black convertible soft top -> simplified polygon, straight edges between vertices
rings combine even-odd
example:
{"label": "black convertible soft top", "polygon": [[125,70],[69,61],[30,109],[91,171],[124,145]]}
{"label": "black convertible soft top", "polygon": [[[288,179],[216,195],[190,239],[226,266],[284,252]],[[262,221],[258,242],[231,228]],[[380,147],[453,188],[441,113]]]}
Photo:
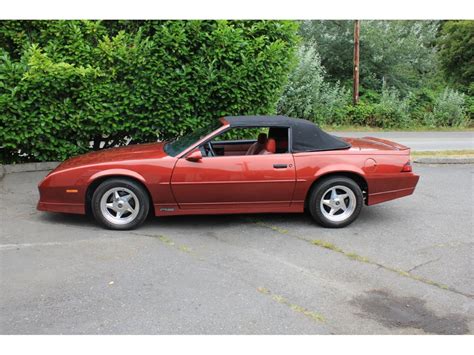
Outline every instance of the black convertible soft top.
{"label": "black convertible soft top", "polygon": [[307,120],[287,117],[288,116],[227,116],[223,118],[229,123],[231,127],[284,127],[291,128],[292,152],[336,150],[350,148],[350,144],[337,137],[323,131],[315,124]]}

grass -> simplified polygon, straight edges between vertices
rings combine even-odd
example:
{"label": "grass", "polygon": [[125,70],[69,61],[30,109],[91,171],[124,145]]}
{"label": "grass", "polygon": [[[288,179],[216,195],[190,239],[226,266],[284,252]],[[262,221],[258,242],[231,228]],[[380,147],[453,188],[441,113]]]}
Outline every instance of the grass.
{"label": "grass", "polygon": [[[310,240],[301,236],[292,234],[288,231],[264,222],[258,221],[254,221],[252,222],[264,228],[268,228],[278,233],[292,236],[316,246],[322,248],[338,253],[353,261],[368,264],[395,273],[403,277],[424,283],[441,289],[450,291],[470,298],[474,298],[474,295],[464,293],[448,286],[448,285],[440,283],[404,270],[382,264],[382,263],[375,261],[351,251],[347,251],[336,245],[328,241],[319,239],[315,240]],[[257,290],[261,293],[270,294],[271,292],[264,288],[260,288]]]}
{"label": "grass", "polygon": [[472,150],[454,150],[432,151],[412,151],[411,154],[414,157],[474,157],[474,149]]}
{"label": "grass", "polygon": [[185,245],[177,245],[174,241],[167,237],[162,235],[157,235],[156,237],[164,244],[168,246],[176,249],[180,251],[181,252],[188,253],[188,254],[192,253],[192,252],[191,248]]}
{"label": "grass", "polygon": [[[376,266],[385,270],[397,273],[401,276],[414,280],[446,290],[455,291],[453,292],[460,293],[452,289],[448,286],[444,284],[416,275],[404,270],[387,266],[375,261],[369,259],[354,252],[348,252],[337,246],[329,242],[322,240],[312,240],[311,244],[339,253],[352,260]],[[472,298],[471,294],[467,296]]]}
{"label": "grass", "polygon": [[286,298],[280,295],[274,294],[268,289],[264,287],[257,287],[257,291],[263,294],[271,296],[272,300],[288,307],[293,311],[300,313],[314,321],[321,322],[325,322],[324,316],[316,312],[291,302]]}

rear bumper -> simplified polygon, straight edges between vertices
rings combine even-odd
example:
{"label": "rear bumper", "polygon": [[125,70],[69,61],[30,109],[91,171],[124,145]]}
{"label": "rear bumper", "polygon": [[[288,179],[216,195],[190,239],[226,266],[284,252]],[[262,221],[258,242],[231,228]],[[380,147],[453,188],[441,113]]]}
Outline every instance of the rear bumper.
{"label": "rear bumper", "polygon": [[367,203],[367,205],[373,205],[384,202],[399,198],[413,194],[420,177],[418,175],[411,173],[399,173],[396,178],[398,187],[397,189],[392,189],[370,193],[370,188]]}

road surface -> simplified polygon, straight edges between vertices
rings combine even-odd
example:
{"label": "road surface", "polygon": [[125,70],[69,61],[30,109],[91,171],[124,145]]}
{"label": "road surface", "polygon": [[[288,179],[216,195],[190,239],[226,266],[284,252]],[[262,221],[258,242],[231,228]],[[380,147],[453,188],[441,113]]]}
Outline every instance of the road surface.
{"label": "road surface", "polygon": [[7,174],[0,183],[0,333],[5,334],[426,334],[472,334],[474,330],[473,229],[473,165],[443,166],[423,166],[414,164],[414,168],[422,176],[414,196],[363,209],[358,221],[344,229],[331,230],[316,226],[307,215],[198,216],[153,218],[136,231],[116,232],[102,229],[85,216],[40,213],[34,208],[38,198],[36,185],[46,172]]}
{"label": "road surface", "polygon": [[343,137],[358,137],[371,136],[395,141],[396,142],[407,146],[417,151],[453,150],[461,150],[474,149],[474,131],[466,132],[331,132],[332,134]]}

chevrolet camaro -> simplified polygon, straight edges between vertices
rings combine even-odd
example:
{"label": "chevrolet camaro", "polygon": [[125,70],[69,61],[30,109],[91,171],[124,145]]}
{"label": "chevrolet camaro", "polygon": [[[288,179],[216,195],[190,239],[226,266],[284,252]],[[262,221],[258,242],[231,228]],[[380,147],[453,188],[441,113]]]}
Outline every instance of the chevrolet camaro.
{"label": "chevrolet camaro", "polygon": [[370,137],[360,138],[340,138],[325,132],[309,121],[281,116],[229,116],[213,121],[206,127],[196,130],[173,141],[134,145],[97,151],[68,159],[47,175],[39,184],[40,199],[37,208],[42,211],[82,214],[92,214],[98,222],[106,228],[122,230],[135,228],[145,221],[147,215],[164,216],[199,214],[262,213],[299,213],[306,210],[323,227],[345,227],[356,219],[364,205],[373,205],[412,194],[420,177],[412,172],[409,147],[389,141]]}

